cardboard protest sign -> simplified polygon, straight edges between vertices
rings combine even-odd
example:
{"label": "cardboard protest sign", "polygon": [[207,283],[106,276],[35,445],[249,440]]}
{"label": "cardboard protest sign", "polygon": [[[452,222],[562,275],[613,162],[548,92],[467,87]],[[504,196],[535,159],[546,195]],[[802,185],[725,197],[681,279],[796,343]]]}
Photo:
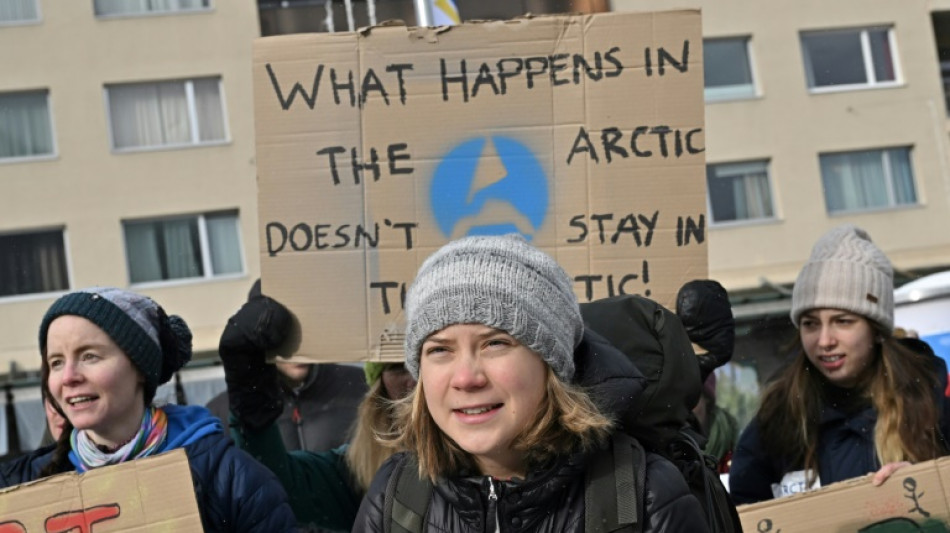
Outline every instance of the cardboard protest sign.
{"label": "cardboard protest sign", "polygon": [[258,39],[254,46],[254,77],[262,280],[264,291],[289,307],[302,325],[296,345],[301,358],[323,361],[402,360],[403,303],[407,287],[424,258],[449,240],[467,235],[518,232],[556,258],[572,276],[581,302],[623,293],[647,295],[670,307],[681,284],[707,275],[702,39],[698,10],[539,17],[436,28],[374,27],[358,33],[290,35]]}
{"label": "cardboard protest sign", "polygon": [[830,485],[814,491],[775,500],[737,507],[744,531],[768,533],[856,532],[869,533],[892,533],[918,531],[938,532],[950,532],[950,458],[943,458],[900,469],[880,487],[872,486],[869,476]]}
{"label": "cardboard protest sign", "polygon": [[0,491],[0,533],[87,533],[128,532],[203,532],[185,450],[177,449],[157,456],[93,470],[81,475],[76,473],[62,474]]}

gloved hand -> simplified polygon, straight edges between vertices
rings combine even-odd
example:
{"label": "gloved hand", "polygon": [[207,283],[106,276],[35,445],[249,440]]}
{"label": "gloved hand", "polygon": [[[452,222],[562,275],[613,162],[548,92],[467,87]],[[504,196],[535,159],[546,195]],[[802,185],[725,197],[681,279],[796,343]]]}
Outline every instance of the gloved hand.
{"label": "gloved hand", "polygon": [[286,339],[292,324],[291,314],[286,308],[275,300],[261,294],[259,279],[249,294],[249,299],[236,314],[229,319],[220,339],[219,354],[223,363],[231,411],[245,428],[260,430],[274,423],[283,410],[283,401],[276,366],[265,361],[266,352],[279,346]]}
{"label": "gloved hand", "polygon": [[735,338],[735,323],[727,292],[723,286],[714,280],[693,280],[682,286],[678,293],[676,303],[676,313],[680,318],[691,341],[709,352],[698,355],[703,382],[712,371],[728,362],[733,354]]}

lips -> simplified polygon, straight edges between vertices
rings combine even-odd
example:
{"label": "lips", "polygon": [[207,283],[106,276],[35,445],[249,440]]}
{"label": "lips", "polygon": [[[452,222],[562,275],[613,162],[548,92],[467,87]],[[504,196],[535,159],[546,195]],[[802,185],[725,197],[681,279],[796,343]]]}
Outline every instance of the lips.
{"label": "lips", "polygon": [[845,356],[841,354],[835,354],[831,355],[822,355],[817,358],[823,367],[829,370],[835,370],[839,368],[844,365]]}
{"label": "lips", "polygon": [[492,418],[504,404],[500,403],[496,404],[486,404],[455,409],[452,411],[463,423],[479,423],[484,422]]}
{"label": "lips", "polygon": [[77,395],[65,399],[65,403],[71,407],[75,407],[87,404],[98,399],[98,396],[92,395]]}

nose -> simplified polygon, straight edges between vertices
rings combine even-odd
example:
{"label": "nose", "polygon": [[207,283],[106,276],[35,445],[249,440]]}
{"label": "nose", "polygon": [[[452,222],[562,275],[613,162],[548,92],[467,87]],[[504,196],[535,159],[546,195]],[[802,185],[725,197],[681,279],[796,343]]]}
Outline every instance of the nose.
{"label": "nose", "polygon": [[830,325],[826,324],[822,324],[821,329],[819,335],[818,343],[821,348],[828,349],[834,347],[836,344],[836,338],[833,329]]}
{"label": "nose", "polygon": [[75,384],[81,382],[83,378],[83,376],[78,366],[71,362],[64,362],[61,372],[61,377],[63,385]]}
{"label": "nose", "polygon": [[472,349],[462,349],[456,362],[451,381],[451,386],[456,389],[463,390],[474,390],[484,387],[487,383],[487,379],[480,359]]}

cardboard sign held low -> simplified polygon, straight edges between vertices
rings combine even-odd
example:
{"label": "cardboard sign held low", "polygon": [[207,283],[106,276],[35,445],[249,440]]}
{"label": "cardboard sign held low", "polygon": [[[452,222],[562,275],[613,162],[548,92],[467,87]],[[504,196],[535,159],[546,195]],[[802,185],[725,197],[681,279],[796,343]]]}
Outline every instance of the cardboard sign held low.
{"label": "cardboard sign held low", "polygon": [[403,304],[407,288],[423,259],[450,240],[467,235],[519,233],[557,259],[575,280],[575,291],[581,302],[618,294],[642,294],[671,307],[680,285],[707,273],[705,157],[701,16],[698,10],[647,13],[547,16],[434,28],[379,26],[357,33],[301,34],[262,38],[255,41],[253,62],[262,284],[264,292],[285,304],[299,319],[297,346],[287,349],[310,361],[402,360]]}
{"label": "cardboard sign held low", "polygon": [[758,533],[811,533],[815,532],[882,533],[924,532],[937,533],[950,532],[950,458],[943,458],[900,469],[880,487],[873,487],[869,476],[830,485],[815,491],[750,505],[739,506],[738,510],[744,531]]}
{"label": "cardboard sign held low", "polygon": [[67,473],[20,485],[0,491],[0,533],[67,533],[148,532],[202,532],[202,527],[185,450],[177,449],[157,456],[93,470],[83,474]]}

